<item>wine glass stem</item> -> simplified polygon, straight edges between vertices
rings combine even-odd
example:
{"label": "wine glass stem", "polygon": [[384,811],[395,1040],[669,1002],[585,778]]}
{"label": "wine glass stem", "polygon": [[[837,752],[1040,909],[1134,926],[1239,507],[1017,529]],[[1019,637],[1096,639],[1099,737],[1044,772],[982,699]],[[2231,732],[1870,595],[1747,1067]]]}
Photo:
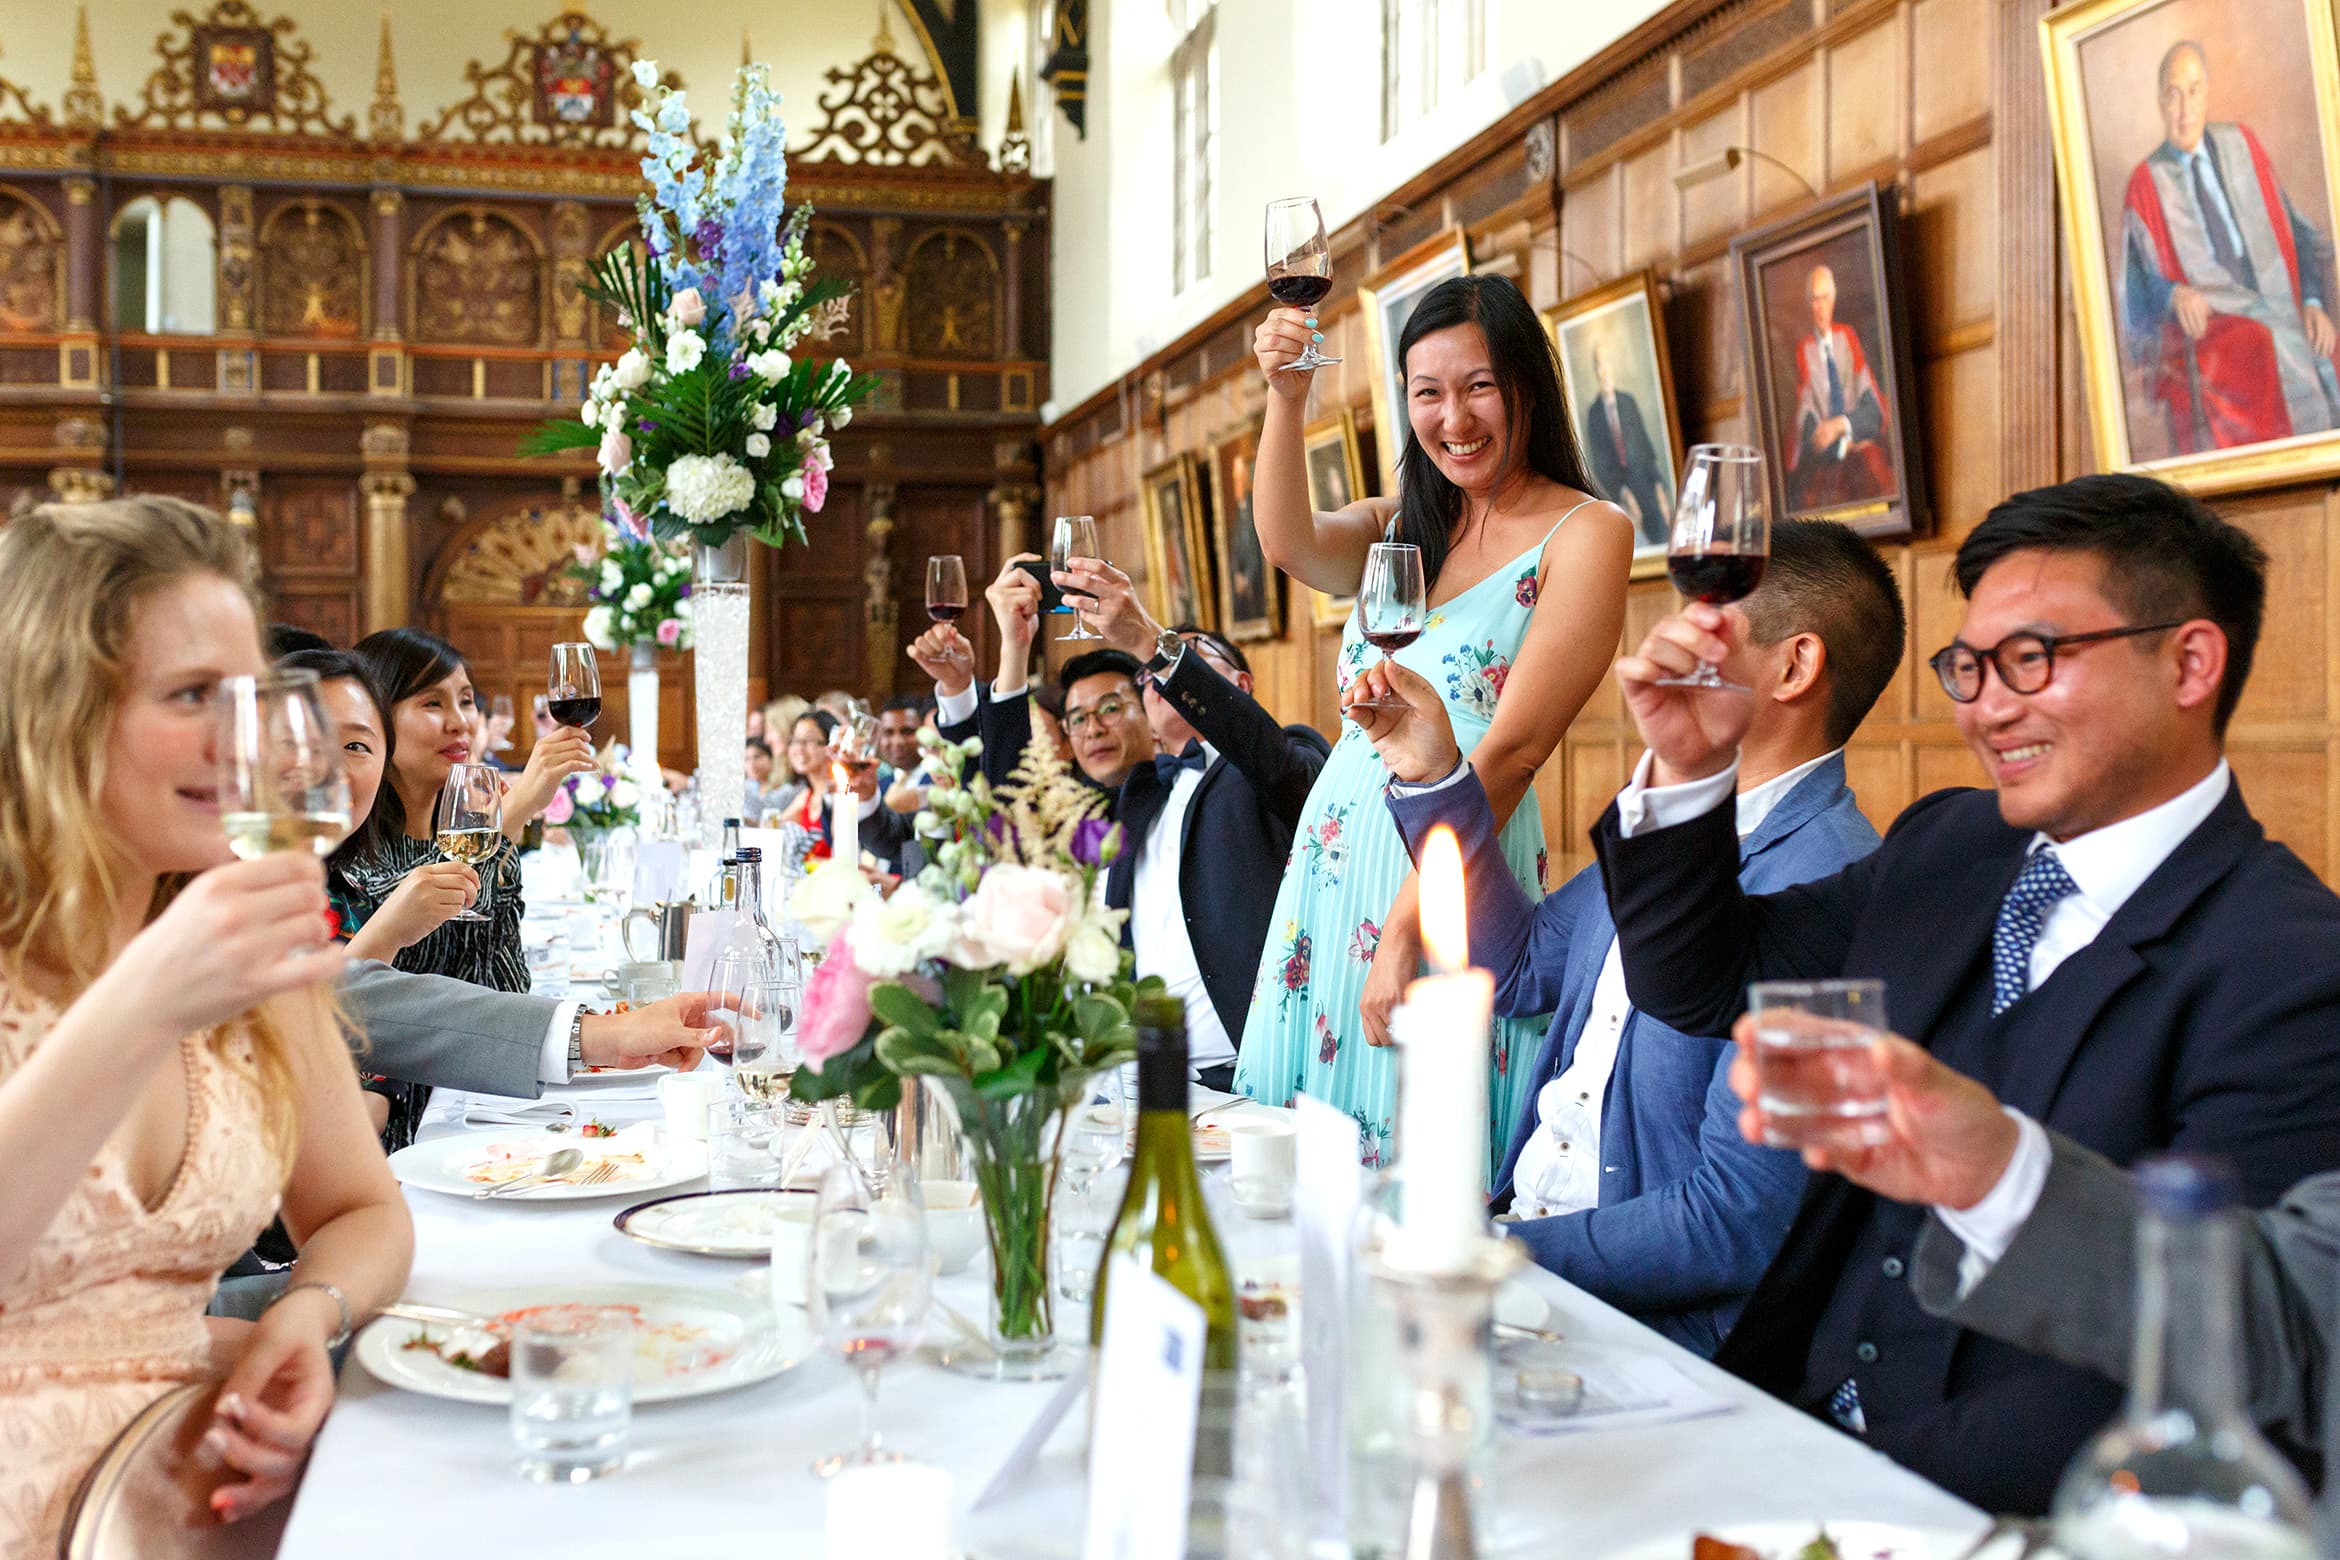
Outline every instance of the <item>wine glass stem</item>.
{"label": "wine glass stem", "polygon": [[861,1461],[874,1461],[882,1454],[882,1448],[878,1417],[879,1369],[873,1365],[864,1365],[859,1372],[863,1389],[862,1436]]}

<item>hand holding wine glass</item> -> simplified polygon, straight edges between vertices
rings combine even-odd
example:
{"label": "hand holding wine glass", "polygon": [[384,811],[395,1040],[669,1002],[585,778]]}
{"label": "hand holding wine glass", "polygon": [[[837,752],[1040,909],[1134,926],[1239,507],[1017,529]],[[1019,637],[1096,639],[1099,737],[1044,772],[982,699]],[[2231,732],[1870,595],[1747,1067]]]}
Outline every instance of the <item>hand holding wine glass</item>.
{"label": "hand holding wine glass", "polygon": [[964,561],[960,555],[936,555],[929,558],[926,582],[926,605],[929,618],[934,624],[955,624],[965,613],[969,604],[969,591]]}
{"label": "hand holding wine glass", "polygon": [[276,851],[307,850],[321,857],[330,853],[351,829],[351,797],[331,724],[325,719],[316,672],[305,670],[279,670],[260,675],[222,678],[218,691],[219,811],[231,850],[247,860]]}
{"label": "hand holding wine glass", "polygon": [[547,712],[559,725],[589,729],[598,720],[603,703],[595,648],[585,643],[558,643],[552,647],[547,687]]}
{"label": "hand holding wine glass", "polygon": [[[440,793],[434,825],[434,843],[447,860],[462,862],[476,870],[493,859],[504,843],[502,828],[502,781],[492,766],[466,763],[453,765]],[[481,922],[492,919],[486,911],[491,899],[492,873],[481,872],[479,896],[474,906],[449,918],[454,921]]]}
{"label": "hand holding wine glass", "polygon": [[1310,371],[1342,361],[1319,351],[1322,335],[1312,312],[1330,290],[1332,277],[1329,244],[1318,204],[1313,197],[1274,200],[1267,206],[1264,245],[1269,291],[1278,303],[1300,311],[1307,338],[1299,355],[1269,371],[1271,384],[1279,373]]}
{"label": "hand holding wine glass", "polygon": [[856,1451],[825,1456],[813,1463],[813,1472],[825,1479],[846,1468],[902,1461],[883,1446],[876,1421],[879,1371],[917,1346],[931,1300],[932,1266],[917,1178],[898,1167],[884,1178],[884,1192],[873,1192],[861,1171],[841,1163],[823,1174],[816,1200],[809,1267],[808,1310],[825,1348],[858,1373],[864,1392],[863,1437]]}
{"label": "hand holding wine glass", "polygon": [[[1056,517],[1050,552],[1050,574],[1064,573],[1072,558],[1100,558],[1095,522],[1091,515],[1073,515]],[[1058,636],[1060,641],[1099,640],[1102,636],[1088,628],[1076,609],[1068,603],[1073,599],[1088,599],[1086,593],[1071,588],[1063,591],[1066,603],[1053,610],[1074,613],[1075,621],[1071,632]]]}
{"label": "hand holding wine glass", "polygon": [[[1427,593],[1420,549],[1412,544],[1379,542],[1371,544],[1360,585],[1356,609],[1361,637],[1388,658],[1417,640],[1428,624]],[[1404,700],[1372,697],[1352,701],[1346,708],[1405,708]]]}
{"label": "hand holding wine glass", "polygon": [[[1668,572],[1681,594],[1708,607],[1721,607],[1750,595],[1761,583],[1769,551],[1768,502],[1763,455],[1752,447],[1709,444],[1692,448],[1679,494],[1668,549]],[[1660,678],[1660,685],[1749,692],[1746,686],[1722,679],[1714,660],[1701,659],[1695,671],[1675,682]]]}

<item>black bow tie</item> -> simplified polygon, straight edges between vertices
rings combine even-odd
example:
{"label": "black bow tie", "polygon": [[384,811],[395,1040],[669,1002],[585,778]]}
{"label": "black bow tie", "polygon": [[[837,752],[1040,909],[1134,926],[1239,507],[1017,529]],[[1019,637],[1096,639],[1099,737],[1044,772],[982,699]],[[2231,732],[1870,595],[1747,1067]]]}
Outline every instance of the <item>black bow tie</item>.
{"label": "black bow tie", "polygon": [[1190,742],[1182,754],[1174,756],[1165,754],[1157,756],[1153,761],[1158,780],[1166,787],[1174,784],[1181,769],[1192,769],[1199,772],[1206,768],[1208,760],[1200,744]]}

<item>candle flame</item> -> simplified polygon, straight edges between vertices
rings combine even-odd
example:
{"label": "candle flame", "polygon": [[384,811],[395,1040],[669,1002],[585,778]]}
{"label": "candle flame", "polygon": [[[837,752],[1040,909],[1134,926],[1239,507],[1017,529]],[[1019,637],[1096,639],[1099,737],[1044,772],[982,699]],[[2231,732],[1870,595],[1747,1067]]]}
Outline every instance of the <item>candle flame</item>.
{"label": "candle flame", "polygon": [[1420,858],[1418,903],[1421,934],[1426,956],[1433,970],[1442,974],[1458,972],[1470,966],[1464,879],[1459,845],[1452,828],[1442,825],[1432,830],[1424,844]]}
{"label": "candle flame", "polygon": [[832,788],[840,794],[850,787],[848,768],[842,761],[834,761],[831,767]]}

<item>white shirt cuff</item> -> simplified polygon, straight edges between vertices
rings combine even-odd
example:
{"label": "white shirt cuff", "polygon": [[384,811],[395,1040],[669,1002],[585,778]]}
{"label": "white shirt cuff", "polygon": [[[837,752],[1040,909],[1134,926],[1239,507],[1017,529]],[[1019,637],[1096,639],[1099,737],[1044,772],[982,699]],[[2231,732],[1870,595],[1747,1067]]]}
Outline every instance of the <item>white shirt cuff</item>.
{"label": "white shirt cuff", "polygon": [[2018,1127],[2018,1144],[2005,1170],[1989,1192],[1971,1207],[1964,1210],[1938,1206],[1933,1210],[1966,1247],[1959,1264],[1958,1298],[1965,1299],[2000,1258],[2033,1211],[2042,1193],[2053,1155],[2045,1131],[2037,1122],[2010,1108],[2002,1107]]}
{"label": "white shirt cuff", "polygon": [[1459,758],[1453,768],[1442,778],[1428,782],[1410,783],[1391,779],[1385,787],[1390,794],[1400,797],[1416,797],[1433,794],[1456,786],[1472,769],[1466,758]]}
{"label": "white shirt cuff", "polygon": [[565,1084],[571,1081],[568,1063],[568,1040],[570,1029],[580,1005],[576,1000],[566,1000],[557,1004],[541,1047],[538,1074],[540,1080],[547,1085]]}
{"label": "white shirt cuff", "polygon": [[862,820],[866,820],[874,816],[882,804],[882,796],[873,796],[859,802],[857,817]]}
{"label": "white shirt cuff", "polygon": [[1723,770],[1712,776],[1671,786],[1655,787],[1648,785],[1655,757],[1646,750],[1637,763],[1630,781],[1617,798],[1620,836],[1630,838],[1645,832],[1684,824],[1726,803],[1735,794],[1738,771],[1737,757]]}
{"label": "white shirt cuff", "polygon": [[1020,684],[1012,688],[1003,688],[995,681],[991,691],[991,700],[996,703],[1004,700],[1024,697],[1028,690],[1028,685]]}
{"label": "white shirt cuff", "polygon": [[937,703],[936,718],[938,726],[959,724],[973,718],[977,712],[980,700],[973,682],[956,694],[944,694],[937,684]]}

